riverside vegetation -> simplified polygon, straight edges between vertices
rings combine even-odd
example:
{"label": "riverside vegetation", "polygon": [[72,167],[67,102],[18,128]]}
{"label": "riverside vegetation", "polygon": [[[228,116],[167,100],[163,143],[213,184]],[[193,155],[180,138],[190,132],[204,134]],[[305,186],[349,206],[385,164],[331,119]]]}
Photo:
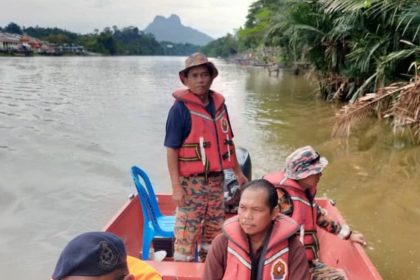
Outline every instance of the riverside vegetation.
{"label": "riverside vegetation", "polygon": [[338,114],[333,132],[333,136],[349,135],[351,126],[360,120],[372,115],[390,120],[394,131],[408,136],[409,141],[420,143],[420,90],[419,81],[420,27],[420,2],[416,0],[320,0],[316,1],[282,0],[260,0],[254,2],[250,7],[244,27],[209,44],[203,49],[210,55],[224,57],[246,52],[259,56],[261,60],[296,67],[300,65],[309,65],[308,76],[318,81],[320,94],[327,100],[332,101],[349,102]]}
{"label": "riverside vegetation", "polygon": [[188,43],[184,43],[158,42],[153,35],[145,33],[137,28],[132,26],[121,28],[116,26],[104,28],[102,31],[96,30],[92,33],[86,34],[79,34],[58,28],[30,27],[21,27],[17,24],[13,22],[2,28],[0,26],[0,31],[17,34],[25,34],[53,44],[74,44],[83,46],[87,51],[98,54],[105,55],[188,55],[193,52],[197,51],[199,47]]}

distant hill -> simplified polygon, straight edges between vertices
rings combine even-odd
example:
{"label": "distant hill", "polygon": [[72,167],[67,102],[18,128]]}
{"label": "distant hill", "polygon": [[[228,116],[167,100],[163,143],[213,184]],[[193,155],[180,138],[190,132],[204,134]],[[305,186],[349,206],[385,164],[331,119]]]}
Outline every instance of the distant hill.
{"label": "distant hill", "polygon": [[211,37],[201,32],[190,27],[184,26],[181,22],[180,18],[176,15],[172,15],[168,18],[161,16],[156,16],[153,21],[153,22],[148,25],[144,31],[145,33],[149,33],[153,34],[157,41],[167,41],[175,43],[188,43],[200,46],[205,45],[214,40]]}

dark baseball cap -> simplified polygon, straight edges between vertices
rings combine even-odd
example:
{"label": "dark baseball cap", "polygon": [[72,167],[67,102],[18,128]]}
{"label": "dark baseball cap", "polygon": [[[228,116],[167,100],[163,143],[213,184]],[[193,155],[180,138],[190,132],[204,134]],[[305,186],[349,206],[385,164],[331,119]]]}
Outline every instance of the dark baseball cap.
{"label": "dark baseball cap", "polygon": [[52,280],[59,280],[68,276],[98,276],[105,275],[112,272],[117,269],[127,268],[127,256],[125,247],[123,242],[117,235],[107,232],[88,232],[79,235],[69,242],[61,253],[52,276]]}

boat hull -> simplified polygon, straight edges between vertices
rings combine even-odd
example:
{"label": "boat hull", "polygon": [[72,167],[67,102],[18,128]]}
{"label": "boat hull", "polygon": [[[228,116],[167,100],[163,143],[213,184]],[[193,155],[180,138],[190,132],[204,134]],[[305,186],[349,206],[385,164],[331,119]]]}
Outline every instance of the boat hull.
{"label": "boat hull", "polygon": [[[368,257],[361,245],[339,239],[335,236],[321,229],[317,231],[320,244],[320,260],[330,266],[339,268],[344,270],[348,279],[381,280],[382,278]],[[121,237],[125,242],[128,254],[132,256],[139,257],[142,246],[142,237],[143,219],[138,197],[134,195],[108,223],[103,230],[114,233]],[[204,264],[200,263],[194,263],[163,261],[164,262],[147,261],[159,271],[164,279],[168,280],[172,279],[187,280],[201,279],[204,269]],[[175,210],[175,206],[169,194],[157,194],[158,201],[162,214],[167,215],[173,215]],[[320,206],[327,210],[330,217],[344,224],[344,219],[336,207],[326,198],[321,198],[316,200]]]}

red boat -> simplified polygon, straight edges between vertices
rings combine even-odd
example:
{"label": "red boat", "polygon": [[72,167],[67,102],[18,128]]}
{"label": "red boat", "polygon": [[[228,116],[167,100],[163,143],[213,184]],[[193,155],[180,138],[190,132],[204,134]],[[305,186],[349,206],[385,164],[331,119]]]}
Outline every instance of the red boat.
{"label": "red boat", "polygon": [[[368,257],[361,245],[342,240],[333,235],[326,232],[321,229],[318,233],[320,244],[320,257],[321,261],[333,267],[337,267],[343,269],[349,280],[378,280],[382,278]],[[138,197],[134,195],[122,208],[116,216],[108,222],[103,230],[115,233],[125,240],[129,255],[138,257],[141,251],[142,243],[143,218]],[[169,258],[161,262],[151,261],[147,261],[160,272],[163,278],[167,280],[174,279],[184,280],[200,279],[204,269],[204,264],[200,263],[173,262]],[[165,215],[174,215],[175,206],[170,195],[166,194],[157,194],[160,211]],[[316,201],[329,212],[329,216],[337,220],[344,223],[344,220],[336,207],[332,205],[328,199],[321,198]]]}

